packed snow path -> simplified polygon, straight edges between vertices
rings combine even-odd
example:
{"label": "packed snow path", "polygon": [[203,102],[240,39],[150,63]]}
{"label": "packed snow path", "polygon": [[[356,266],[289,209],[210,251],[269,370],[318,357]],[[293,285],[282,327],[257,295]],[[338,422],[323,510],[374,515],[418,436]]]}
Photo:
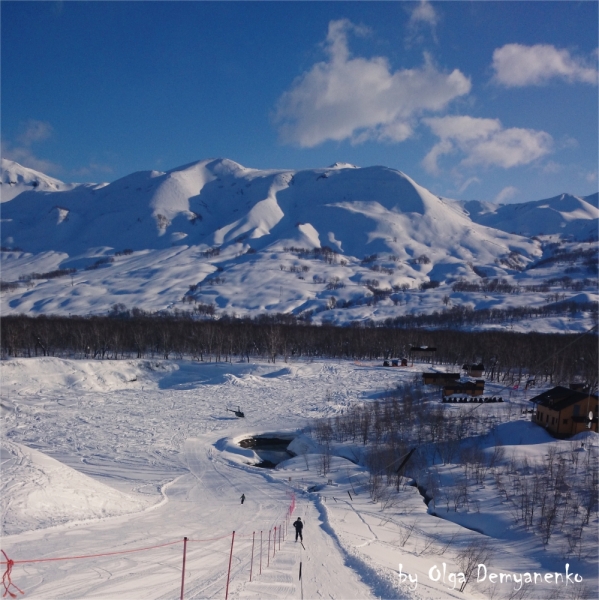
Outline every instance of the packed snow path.
{"label": "packed snow path", "polygon": [[[318,511],[308,501],[300,501],[293,516],[301,515],[306,523],[306,550],[294,542],[290,530],[279,550],[271,545],[271,554],[267,562],[267,535],[274,526],[283,525],[293,489],[254,469],[229,464],[215,455],[210,442],[197,438],[186,440],[184,457],[191,471],[165,487],[165,501],[141,513],[72,526],[62,526],[5,538],[3,545],[16,551],[12,541],[18,537],[18,556],[41,559],[66,556],[79,556],[159,545],[188,536],[185,590],[185,598],[223,598],[232,531],[236,530],[229,598],[294,598],[300,595],[298,576],[300,559],[303,563],[304,598],[331,597],[372,597],[370,590],[344,562],[340,547],[320,526]],[[143,552],[68,561],[36,563],[19,566],[13,575],[19,586],[27,591],[27,598],[143,598],[168,599],[180,597],[182,549],[181,543]],[[252,532],[263,532],[262,553],[262,575],[259,574],[260,549],[257,543],[254,552],[253,582],[249,583]],[[247,497],[242,506],[239,499],[243,492]],[[198,543],[192,540],[213,540]]]}

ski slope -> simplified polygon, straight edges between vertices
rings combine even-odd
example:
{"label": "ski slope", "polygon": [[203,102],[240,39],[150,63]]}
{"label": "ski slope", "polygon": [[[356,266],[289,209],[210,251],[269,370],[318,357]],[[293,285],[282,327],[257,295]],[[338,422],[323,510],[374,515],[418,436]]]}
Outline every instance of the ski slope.
{"label": "ski slope", "polygon": [[[497,544],[489,569],[508,571],[563,571],[566,562],[596,594],[597,549],[592,538],[598,520],[592,522],[583,559],[563,555],[563,540],[557,533],[545,549],[537,536],[513,526],[509,506],[499,501],[490,484],[475,491],[478,510],[454,512],[426,505],[417,488],[405,485],[390,504],[373,503],[367,491],[368,473],[359,463],[361,445],[336,447],[328,475],[320,475],[321,453],[318,443],[301,433],[317,417],[339,415],[354,403],[371,402],[402,382],[418,377],[424,365],[392,370],[377,365],[327,361],[278,363],[207,363],[153,360],[83,361],[43,358],[2,360],[2,548],[15,563],[11,578],[31,599],[66,598],[179,599],[184,536],[188,538],[185,577],[185,598],[224,598],[232,531],[235,535],[229,598],[301,598],[373,598],[486,598],[510,595],[509,585],[497,588],[493,594],[485,583],[469,585],[463,594],[429,577],[430,569],[445,564],[456,571],[456,552],[471,538],[492,538]],[[507,422],[479,443],[489,453],[500,442],[507,454],[541,459],[552,445],[566,458],[582,440],[558,442],[520,415],[520,406],[528,406],[522,392],[513,392]],[[262,433],[297,436],[292,445],[298,455],[269,470],[252,466],[261,460],[254,450],[238,446],[239,439]],[[292,519],[300,515],[305,522],[304,548],[288,535],[266,558],[269,531],[283,524],[293,496],[296,504]],[[547,599],[555,589],[543,584],[529,591],[529,598]],[[418,580],[418,585],[399,584],[398,564]],[[585,435],[586,452],[597,453],[597,434]],[[440,477],[452,477],[453,465],[439,466]],[[240,406],[247,417],[238,420],[228,409]],[[258,532],[262,531],[262,573],[259,566]],[[253,534],[256,540],[251,583],[249,582]],[[412,526],[411,538],[401,543],[400,536]],[[559,588],[560,598],[570,598],[571,589]],[[18,563],[22,561],[66,558],[70,560]],[[499,387],[491,385],[490,393],[502,393]],[[438,403],[435,392],[429,402]]]}

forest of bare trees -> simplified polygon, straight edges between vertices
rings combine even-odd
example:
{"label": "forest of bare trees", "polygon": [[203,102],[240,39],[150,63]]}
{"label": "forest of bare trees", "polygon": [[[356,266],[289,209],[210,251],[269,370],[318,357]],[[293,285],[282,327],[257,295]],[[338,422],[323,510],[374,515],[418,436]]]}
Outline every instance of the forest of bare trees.
{"label": "forest of bare trees", "polygon": [[[342,444],[353,450],[355,461],[367,467],[369,475],[361,487],[383,511],[390,507],[400,508],[406,485],[417,485],[427,503],[433,502],[434,512],[480,512],[477,490],[491,487],[508,506],[514,524],[538,536],[544,547],[557,534],[562,555],[584,559],[596,531],[594,524],[599,507],[599,474],[595,453],[585,450],[580,441],[571,440],[566,447],[549,446],[542,459],[533,460],[506,450],[496,435],[498,425],[520,418],[520,410],[509,404],[493,407],[486,405],[464,406],[460,411],[446,411],[442,406],[431,404],[418,381],[391,390],[386,398],[353,406],[343,414],[315,421],[310,432],[328,455],[334,444]],[[402,547],[410,535],[409,527],[401,526],[399,535]],[[320,470],[326,475],[325,463]]]}
{"label": "forest of bare trees", "polygon": [[306,324],[289,315],[264,316],[254,319],[192,319],[187,313],[162,317],[140,314],[123,317],[100,317],[6,316],[1,319],[1,349],[4,357],[65,356],[76,358],[113,359],[136,357],[189,358],[205,361],[220,361],[264,359],[272,361],[293,359],[327,358],[357,360],[374,360],[408,356],[410,346],[433,346],[437,348],[435,363],[452,366],[481,361],[486,367],[485,377],[489,380],[508,383],[532,376],[552,384],[582,382],[594,390],[597,385],[598,348],[596,332],[585,335],[525,333],[516,333],[503,330],[470,332],[447,329],[398,328],[379,326],[358,326],[344,327]]}

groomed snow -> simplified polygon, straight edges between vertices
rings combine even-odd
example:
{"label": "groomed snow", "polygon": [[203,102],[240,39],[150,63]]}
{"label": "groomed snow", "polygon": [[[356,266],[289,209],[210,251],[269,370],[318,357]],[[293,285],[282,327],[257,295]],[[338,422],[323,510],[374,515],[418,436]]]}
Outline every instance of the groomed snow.
{"label": "groomed snow", "polygon": [[[486,582],[468,586],[464,594],[451,589],[449,581],[435,581],[428,575],[435,566],[456,572],[456,550],[472,538],[494,538],[496,545],[488,570],[510,572],[563,572],[565,567],[583,576],[592,596],[597,596],[597,548],[591,541],[584,559],[564,554],[560,536],[545,549],[537,536],[513,525],[510,506],[500,501],[490,484],[474,491],[479,510],[445,512],[442,506],[427,506],[416,488],[405,484],[391,505],[373,504],[366,490],[367,472],[355,462],[361,451],[359,445],[336,447],[329,475],[319,475],[320,451],[316,442],[298,433],[317,417],[340,415],[356,402],[368,402],[420,374],[424,365],[390,370],[373,364],[325,361],[282,363],[206,363],[154,360],[77,361],[43,358],[2,361],[2,548],[15,562],[11,578],[31,598],[180,598],[182,537],[189,537],[184,598],[223,598],[232,531],[236,530],[229,598],[297,598],[303,593],[304,598],[407,598],[416,599],[509,597],[513,586],[503,583],[493,592]],[[504,407],[480,406],[479,410],[504,410],[505,423],[477,443],[488,453],[501,442],[509,459],[512,455],[541,460],[552,446],[565,457],[584,441],[583,453],[597,453],[597,434],[582,434],[578,440],[557,442],[519,413],[521,406],[528,406],[524,392],[514,392]],[[298,454],[271,470],[254,467],[255,453],[235,446],[245,436],[267,432],[299,436],[292,446]],[[297,504],[293,516],[305,520],[304,548],[288,536],[266,566],[267,535],[271,528],[282,523],[294,493]],[[541,584],[528,591],[530,599],[568,598],[572,589]],[[141,552],[55,562],[18,563],[23,560],[69,557],[131,550],[161,546]],[[419,581],[417,586],[399,585],[398,564]],[[258,573],[258,532],[263,531],[262,574]],[[454,465],[439,466],[439,477],[451,478]],[[256,536],[252,582],[249,577],[253,532]],[[240,406],[247,417],[238,420],[228,409]],[[491,385],[488,394],[510,396],[507,391]],[[402,532],[414,524],[412,536],[402,544]],[[596,516],[586,533],[592,537],[597,527]],[[297,580],[301,561],[303,579]]]}

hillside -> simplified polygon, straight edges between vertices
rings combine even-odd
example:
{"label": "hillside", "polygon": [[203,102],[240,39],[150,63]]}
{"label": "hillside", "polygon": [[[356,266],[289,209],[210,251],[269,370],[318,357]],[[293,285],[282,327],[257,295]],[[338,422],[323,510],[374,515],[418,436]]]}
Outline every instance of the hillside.
{"label": "hillside", "polygon": [[[343,323],[454,309],[508,308],[549,303],[572,299],[585,308],[567,328],[586,329],[590,322],[587,307],[596,301],[596,242],[590,241],[597,226],[599,210],[585,199],[565,194],[549,200],[504,206],[440,199],[399,171],[383,167],[358,168],[340,162],[328,168],[297,171],[249,169],[224,158],[194,163],[165,172],[140,171],[108,184],[66,184],[3,160],[2,255],[2,314],[104,314],[117,304],[120,311],[135,308],[153,312],[213,304],[217,314],[256,315],[262,313],[292,313],[299,317]],[[534,325],[549,330],[563,330],[564,318],[551,316]]]}
{"label": "hillside", "polygon": [[[596,432],[584,432],[569,440],[556,440],[524,414],[531,396],[543,390],[507,390],[502,384],[488,381],[485,394],[504,397],[502,404],[442,404],[434,387],[415,384],[426,364],[392,369],[373,362],[290,360],[286,363],[137,360],[69,360],[47,357],[3,360],[2,414],[2,550],[15,562],[10,580],[31,599],[66,598],[189,599],[226,597],[228,564],[232,564],[228,598],[398,598],[413,600],[516,598],[572,600],[597,597],[597,548],[596,468],[599,439]],[[474,575],[462,593],[454,589],[458,572],[464,572],[463,552],[474,547],[488,549],[484,563],[489,573],[530,574],[577,573],[577,584],[540,579],[517,596],[513,579],[492,582]],[[276,469],[257,468],[265,449],[242,447],[240,442],[259,435],[294,441],[278,456]],[[394,477],[397,461],[389,461],[389,429],[395,432],[396,450],[419,447],[406,466],[405,477]],[[291,522],[299,516],[305,523],[302,546],[293,540]],[[384,428],[371,417],[352,427],[350,417],[377,414],[387,422]],[[187,537],[184,596],[182,590],[183,536]],[[226,409],[239,405],[246,415],[239,419]],[[274,526],[286,534],[274,548]],[[447,580],[434,575],[447,566]],[[399,567],[414,579],[399,579]],[[323,436],[323,424],[336,433]]]}
{"label": "hillside", "polygon": [[598,232],[597,226],[599,215],[599,210],[597,206],[598,193],[585,197],[579,197],[564,193],[553,198],[520,204],[500,205],[477,201],[473,201],[461,203],[472,220],[486,226],[530,237],[555,234],[580,240],[597,238]]}

